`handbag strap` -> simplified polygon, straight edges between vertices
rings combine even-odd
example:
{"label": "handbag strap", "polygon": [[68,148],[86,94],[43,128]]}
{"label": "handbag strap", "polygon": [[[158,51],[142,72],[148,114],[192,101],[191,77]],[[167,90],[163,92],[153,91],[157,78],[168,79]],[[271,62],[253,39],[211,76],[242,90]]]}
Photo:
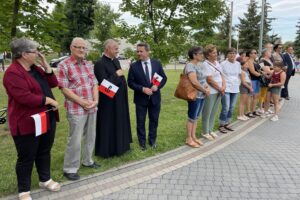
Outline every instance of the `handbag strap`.
{"label": "handbag strap", "polygon": [[210,62],[211,61],[206,60],[207,63],[216,70],[222,75],[224,74]]}

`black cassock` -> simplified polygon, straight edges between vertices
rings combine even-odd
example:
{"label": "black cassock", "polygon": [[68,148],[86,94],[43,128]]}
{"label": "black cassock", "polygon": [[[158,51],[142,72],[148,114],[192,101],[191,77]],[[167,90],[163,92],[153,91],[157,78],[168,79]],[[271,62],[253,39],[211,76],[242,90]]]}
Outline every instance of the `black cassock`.
{"label": "black cassock", "polygon": [[105,79],[120,88],[118,90],[113,98],[111,98],[102,93],[99,93],[99,101],[97,115],[96,133],[95,154],[96,156],[100,156],[106,158],[111,157],[116,155],[120,155],[124,153],[130,149],[130,144],[132,141],[130,121],[128,101],[128,93],[126,80],[124,76],[120,77],[116,75],[116,71],[121,68],[118,60],[109,58],[103,55],[101,59],[97,61],[94,68],[94,72],[99,84]]}

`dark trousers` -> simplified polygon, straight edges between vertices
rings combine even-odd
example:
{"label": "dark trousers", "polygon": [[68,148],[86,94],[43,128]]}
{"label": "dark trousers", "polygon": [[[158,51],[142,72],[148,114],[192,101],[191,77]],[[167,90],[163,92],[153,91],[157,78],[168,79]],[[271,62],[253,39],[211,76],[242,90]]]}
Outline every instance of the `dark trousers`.
{"label": "dark trousers", "polygon": [[16,164],[16,170],[18,185],[18,189],[19,193],[24,192],[30,191],[32,170],[33,168],[33,164],[35,163],[39,178],[39,181],[44,182],[49,180],[51,176],[50,175],[50,154],[52,146],[54,141],[56,126],[56,122],[53,116],[53,119],[50,119],[50,129],[48,132],[37,137],[33,134],[22,136],[14,136],[13,139],[14,140],[18,156]]}
{"label": "dark trousers", "polygon": [[284,88],[282,88],[281,93],[281,97],[285,98],[288,97],[289,97],[288,87],[289,81],[291,77],[292,76],[287,74],[286,79],[284,84]]}
{"label": "dark trousers", "polygon": [[160,111],[160,104],[161,103],[153,105],[150,100],[148,106],[140,105],[136,104],[136,116],[137,130],[137,134],[140,146],[144,146],[146,142],[146,137],[145,124],[147,112],[148,110],[149,124],[149,130],[148,141],[150,145],[151,145],[155,144],[157,135],[157,131],[159,115]]}

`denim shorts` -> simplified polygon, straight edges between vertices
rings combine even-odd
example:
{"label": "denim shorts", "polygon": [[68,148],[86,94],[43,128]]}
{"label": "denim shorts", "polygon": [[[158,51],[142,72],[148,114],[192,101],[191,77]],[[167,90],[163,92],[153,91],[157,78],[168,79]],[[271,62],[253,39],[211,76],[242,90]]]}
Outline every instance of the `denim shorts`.
{"label": "denim shorts", "polygon": [[268,91],[272,93],[270,94],[274,94],[279,95],[281,91],[281,87],[272,87],[267,89],[269,90]]}
{"label": "denim shorts", "polygon": [[188,120],[192,122],[195,122],[199,117],[202,111],[204,104],[204,99],[198,98],[194,101],[188,101]]}
{"label": "denim shorts", "polygon": [[253,94],[258,94],[260,91],[260,81],[258,80],[251,80],[252,84]]}

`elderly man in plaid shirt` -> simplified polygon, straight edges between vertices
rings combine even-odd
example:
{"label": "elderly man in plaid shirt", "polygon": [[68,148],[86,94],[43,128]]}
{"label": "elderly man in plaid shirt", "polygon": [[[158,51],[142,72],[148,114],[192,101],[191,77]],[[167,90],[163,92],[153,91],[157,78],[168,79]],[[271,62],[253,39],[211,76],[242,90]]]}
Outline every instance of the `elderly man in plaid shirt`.
{"label": "elderly man in plaid shirt", "polygon": [[101,167],[93,161],[92,156],[95,144],[96,124],[96,118],[98,99],[98,85],[93,70],[93,64],[85,60],[86,51],[87,49],[85,40],[81,38],[74,38],[70,46],[71,56],[58,64],[58,80],[60,88],[65,97],[65,106],[67,113],[67,120],[68,118],[70,128],[67,146],[65,153],[63,170],[64,172],[64,176],[70,180],[76,180],[80,179],[78,172],[80,166],[81,144],[81,138],[84,136],[83,160],[82,165],[86,167],[96,168]]}

